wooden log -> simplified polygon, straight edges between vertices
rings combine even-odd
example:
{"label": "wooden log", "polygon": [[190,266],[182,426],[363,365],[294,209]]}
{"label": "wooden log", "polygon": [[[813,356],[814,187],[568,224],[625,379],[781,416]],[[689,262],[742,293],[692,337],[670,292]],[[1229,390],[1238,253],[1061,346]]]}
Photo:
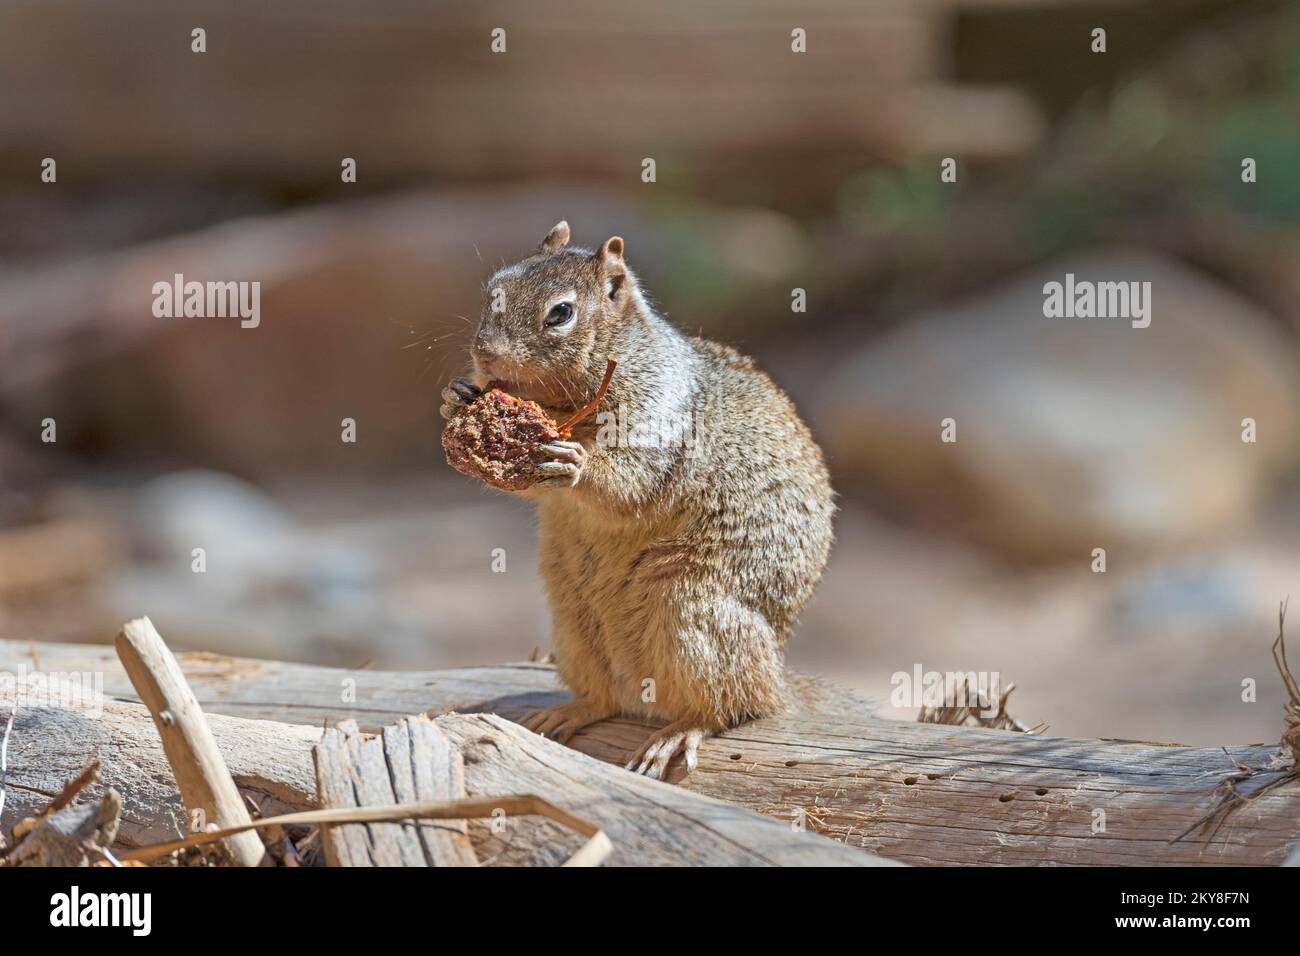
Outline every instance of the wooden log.
{"label": "wooden log", "polygon": [[[615,847],[609,862],[624,865],[873,865],[885,861],[729,804],[631,774],[540,737],[500,717],[488,715],[445,715],[436,719],[437,727],[466,755],[465,788],[469,796],[489,797],[529,792],[596,824]],[[21,698],[10,753],[9,794],[0,827],[9,830],[20,820],[38,812],[93,756],[101,758],[100,782],[86,789],[91,800],[110,786],[121,793],[123,811],[117,839],[127,848],[165,842],[185,833],[179,820],[183,810],[147,707],[106,696],[95,709],[64,705],[56,698],[34,705],[30,674],[19,681],[0,681],[0,709]],[[317,805],[311,750],[321,736],[320,728],[208,715],[209,725],[239,787],[269,815],[312,809]],[[504,835],[482,826],[469,828],[480,859],[492,865],[560,865],[583,846],[582,835],[541,817],[506,818]]]}
{"label": "wooden log", "polygon": [[[472,794],[490,795],[521,788],[553,803],[573,809],[602,828],[613,844],[611,865],[669,865],[746,866],[783,865],[851,866],[884,865],[886,861],[728,804],[631,773],[545,739],[500,716],[485,714],[451,714],[436,718],[437,724],[463,752],[467,769],[467,787]],[[552,822],[529,817],[507,820],[504,834],[485,834],[486,843],[478,849],[484,862],[500,862],[518,854],[547,865],[559,865],[577,847],[577,838]]]}
{"label": "wooden log", "polygon": [[[793,676],[801,712],[742,726],[703,743],[698,770],[685,777],[679,766],[669,776],[683,788],[777,817],[889,858],[915,863],[954,864],[1278,865],[1300,834],[1300,786],[1283,786],[1239,809],[1214,835],[1198,831],[1178,843],[1169,842],[1216,804],[1216,783],[1236,770],[1222,750],[1117,741],[1067,739],[878,719],[862,703],[820,681]],[[181,664],[207,710],[320,726],[321,720],[353,718],[362,726],[379,726],[421,709],[491,712],[514,718],[565,698],[550,667],[528,663],[428,672],[353,671],[199,654],[181,655]],[[109,652],[90,646],[39,644],[34,648],[47,669],[101,671],[108,693],[131,694]],[[575,736],[571,747],[617,764],[646,737],[647,725],[621,719],[601,723]],[[30,666],[32,648],[26,643],[0,642],[0,670]],[[1233,757],[1251,766],[1266,766],[1278,747],[1254,745],[1228,748]],[[339,703],[344,686],[355,691],[348,704]]]}
{"label": "wooden log", "polygon": [[[190,820],[198,822],[198,829],[235,827],[250,823],[250,817],[203,713],[176,660],[147,617],[127,622],[115,640],[119,658],[135,689],[151,713]],[[256,833],[239,833],[223,841],[236,865],[257,866],[269,861],[263,843]]]}
{"label": "wooden log", "polygon": [[[7,797],[0,825],[7,833],[24,818],[38,815],[91,760],[100,759],[98,782],[86,788],[86,798],[98,798],[109,787],[121,794],[122,814],[118,838],[126,846],[163,842],[189,833],[183,804],[152,718],[146,706],[105,696],[94,700],[52,686],[51,676],[17,673],[8,680],[0,678],[0,710],[6,711],[17,700],[18,707],[10,742]],[[207,714],[206,719],[238,788],[268,816],[314,806],[315,785],[310,749],[320,737],[320,727],[306,727]],[[131,687],[120,666],[116,676]]]}
{"label": "wooden log", "polygon": [[[550,664],[526,661],[434,671],[396,671],[345,669],[199,652],[179,652],[176,657],[205,712],[315,726],[352,718],[363,731],[374,732],[409,715],[427,711],[491,712],[514,718],[568,699]],[[0,674],[38,670],[47,674],[94,675],[107,695],[139,699],[110,646],[99,645],[0,640]],[[822,678],[795,672],[787,675],[797,713],[869,719],[875,710],[867,703]],[[649,726],[632,721],[621,721],[631,727]]]}
{"label": "wooden log", "polygon": [[[366,740],[352,720],[326,730],[320,743],[313,749],[319,806],[334,809],[388,806],[425,801],[457,799],[466,796],[462,755],[427,717],[409,717],[383,729],[381,734]],[[327,861],[334,866],[478,866],[464,820],[415,823],[349,824],[324,828],[323,841]]]}

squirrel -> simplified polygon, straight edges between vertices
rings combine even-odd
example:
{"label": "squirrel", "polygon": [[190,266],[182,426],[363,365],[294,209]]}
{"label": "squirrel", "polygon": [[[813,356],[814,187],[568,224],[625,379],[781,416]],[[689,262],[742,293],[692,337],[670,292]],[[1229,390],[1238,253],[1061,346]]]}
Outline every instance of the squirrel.
{"label": "squirrel", "polygon": [[715,733],[782,710],[787,701],[783,677],[783,649],[789,632],[820,578],[831,550],[834,497],[821,451],[790,400],[754,362],[728,346],[682,333],[654,310],[624,258],[624,241],[615,235],[594,251],[569,246],[570,228],[564,220],[552,228],[533,255],[497,271],[484,286],[486,302],[470,349],[473,371],[443,388],[441,414],[447,421],[491,386],[538,404],[557,421],[595,395],[609,356],[620,361],[599,414],[578,425],[570,438],[545,445],[536,485],[514,493],[537,502],[541,566],[553,618],[553,644],[558,675],[576,698],[526,718],[524,726],[564,743],[582,727],[619,714],[668,720],[633,756],[627,768],[660,779],[680,753],[688,772],[696,767],[700,742]]}

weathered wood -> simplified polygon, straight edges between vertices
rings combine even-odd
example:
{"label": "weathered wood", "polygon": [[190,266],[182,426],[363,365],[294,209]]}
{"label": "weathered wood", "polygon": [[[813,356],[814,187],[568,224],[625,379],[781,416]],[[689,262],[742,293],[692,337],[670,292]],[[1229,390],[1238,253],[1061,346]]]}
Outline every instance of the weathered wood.
{"label": "weathered wood", "polygon": [[[572,810],[602,827],[613,844],[611,865],[703,865],[714,866],[793,865],[846,866],[880,865],[888,862],[726,803],[631,773],[549,741],[500,716],[485,714],[450,714],[435,719],[465,756],[469,793],[482,796],[522,789]],[[575,837],[554,823],[530,817],[505,820],[504,834],[487,833],[478,853],[485,862],[505,862],[520,855],[544,865],[558,865],[577,847]]]}
{"label": "weathered wood", "polygon": [[[883,861],[735,806],[631,774],[533,734],[498,716],[451,714],[436,718],[436,726],[466,754],[465,788],[469,796],[491,797],[528,791],[601,827],[615,848],[610,863],[629,865],[732,864],[767,865],[869,865]],[[56,699],[34,706],[28,676],[15,687],[0,680],[0,708],[21,697],[10,754],[9,796],[0,827],[7,828],[40,810],[93,756],[101,759],[100,783],[89,791],[90,795],[109,785],[121,792],[124,807],[118,841],[127,848],[163,842],[185,834],[179,797],[147,708],[136,703],[106,698],[97,711],[61,705]],[[315,808],[316,791],[311,752],[321,735],[319,728],[209,715],[210,728],[238,786],[269,815]],[[543,818],[505,819],[505,833],[483,826],[469,828],[480,858],[488,865],[556,865],[564,862],[582,846],[582,835]]]}
{"label": "weathered wood", "polygon": [[[37,815],[91,760],[100,759],[99,781],[86,789],[84,799],[98,798],[108,787],[117,790],[123,802],[118,839],[128,847],[164,841],[189,834],[184,806],[148,709],[140,704],[111,698],[76,703],[76,694],[49,689],[49,683],[29,674],[16,674],[8,680],[0,679],[0,709],[7,711],[17,698],[18,707],[10,743],[7,797],[0,825],[7,832],[24,818]],[[314,801],[315,787],[310,748],[320,739],[321,729],[207,714],[207,721],[237,786],[268,815],[308,808]]]}
{"label": "weathered wood", "polygon": [[[120,660],[137,693],[151,713],[190,820],[199,822],[199,829],[237,827],[251,822],[248,811],[235,785],[203,713],[176,660],[147,617],[125,623],[115,642]],[[257,866],[266,863],[268,858],[260,837],[254,833],[240,833],[223,841],[236,865]]]}
{"label": "weathered wood", "polygon": [[[1214,805],[1217,781],[1235,769],[1221,749],[1046,737],[877,719],[852,696],[832,694],[823,682],[795,678],[802,713],[751,723],[703,743],[698,770],[686,777],[679,766],[669,776],[683,788],[777,817],[892,859],[935,864],[1280,864],[1300,833],[1300,787],[1283,786],[1235,812],[1213,837],[1198,831],[1179,843],[1168,843]],[[565,698],[550,667],[529,663],[433,672],[356,671],[194,654],[180,656],[183,668],[207,710],[318,725],[325,719],[352,719],[373,728],[419,710],[488,711],[512,718]],[[646,724],[611,719],[576,735],[570,746],[603,760],[620,763],[645,738]],[[41,644],[35,648],[47,670],[101,670],[109,693],[130,693],[109,655],[96,647]],[[30,665],[32,649],[23,642],[0,642],[0,670]],[[1265,766],[1277,746],[1228,747],[1233,757],[1251,766]],[[356,681],[351,704],[339,703],[344,682]]]}
{"label": "weathered wood", "polygon": [[[461,754],[427,717],[409,717],[383,729],[380,735],[365,739],[353,721],[342,721],[337,728],[327,729],[320,743],[313,749],[319,806],[336,809],[388,806],[414,802],[457,799],[465,796],[464,769]],[[324,828],[323,840],[327,861],[333,866],[478,866],[465,821],[428,821],[421,823],[349,824]]]}
{"label": "weathered wood", "polygon": [[397,805],[357,808],[318,808],[258,819],[241,827],[207,831],[177,840],[124,851],[121,860],[145,863],[159,859],[171,853],[217,841],[238,832],[297,826],[338,826],[352,824],[405,823],[409,821],[445,821],[480,820],[512,813],[515,817],[538,816],[554,821],[587,839],[563,866],[577,868],[601,866],[613,850],[606,833],[598,826],[533,794],[515,794],[489,797],[464,797],[452,800],[424,801]]}
{"label": "weathered wood", "polygon": [[[565,700],[570,696],[557,683],[553,667],[546,663],[522,662],[434,671],[390,671],[335,668],[196,652],[179,652],[177,656],[187,679],[206,712],[316,726],[352,718],[363,731],[374,732],[409,715],[427,711],[491,712],[514,718]],[[51,674],[98,675],[106,695],[138,699],[110,646],[0,640],[0,672],[40,671]],[[803,714],[868,718],[875,712],[868,703],[818,677],[795,673],[788,676],[796,709]],[[648,726],[627,720],[629,727]]]}

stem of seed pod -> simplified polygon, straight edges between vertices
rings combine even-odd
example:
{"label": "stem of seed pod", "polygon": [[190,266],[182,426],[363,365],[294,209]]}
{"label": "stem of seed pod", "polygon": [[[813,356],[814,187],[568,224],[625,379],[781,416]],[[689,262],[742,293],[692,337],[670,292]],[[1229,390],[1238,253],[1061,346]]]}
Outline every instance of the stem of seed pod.
{"label": "stem of seed pod", "polygon": [[594,398],[585,406],[577,411],[557,428],[560,434],[566,438],[570,437],[573,428],[583,420],[596,411],[600,404],[604,400],[617,364],[617,359],[611,356],[607,360],[607,366],[601,383]]}

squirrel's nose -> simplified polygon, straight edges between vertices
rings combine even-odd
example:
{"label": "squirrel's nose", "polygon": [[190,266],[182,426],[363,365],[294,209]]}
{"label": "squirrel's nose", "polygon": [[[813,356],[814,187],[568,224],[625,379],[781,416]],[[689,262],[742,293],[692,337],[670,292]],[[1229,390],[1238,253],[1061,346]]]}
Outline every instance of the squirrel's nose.
{"label": "squirrel's nose", "polygon": [[502,359],[502,355],[500,351],[480,338],[475,341],[472,351],[472,357],[480,370],[489,375],[495,374]]}
{"label": "squirrel's nose", "polygon": [[482,329],[476,334],[473,346],[473,351],[476,358],[485,363],[498,363],[510,354],[510,343],[498,332],[491,332]]}

